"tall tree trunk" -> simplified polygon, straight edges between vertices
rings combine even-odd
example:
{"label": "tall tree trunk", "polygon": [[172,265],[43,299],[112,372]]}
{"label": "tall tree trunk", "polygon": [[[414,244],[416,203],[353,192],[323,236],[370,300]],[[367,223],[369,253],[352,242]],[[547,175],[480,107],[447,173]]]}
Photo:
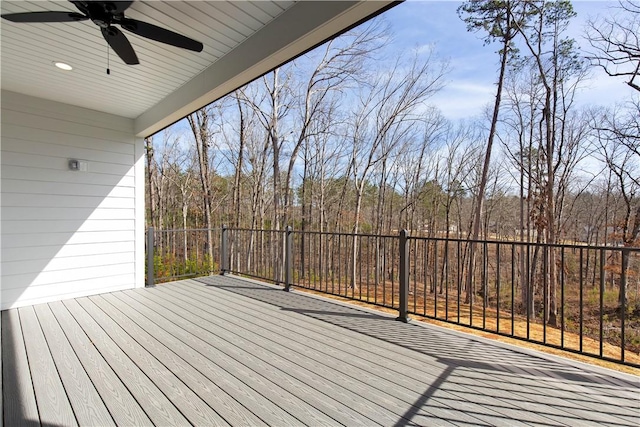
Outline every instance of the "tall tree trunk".
{"label": "tall tree trunk", "polygon": [[[492,147],[495,137],[500,107],[505,74],[509,56],[510,37],[504,37],[502,47],[500,69],[492,116],[492,119],[482,171],[473,218],[472,240],[478,240],[484,204],[485,193],[488,177]],[[469,304],[473,303],[475,289],[474,276],[474,269],[476,261],[476,252],[475,243],[471,241],[470,248],[469,265],[467,279],[467,291],[465,299],[465,303]],[[508,21],[511,19],[511,14],[507,12],[507,29],[511,26]],[[487,292],[483,289],[483,295]]]}
{"label": "tall tree trunk", "polygon": [[148,202],[147,206],[149,210],[147,224],[157,228],[157,210],[156,191],[154,181],[154,177],[157,173],[155,163],[153,143],[153,137],[149,137],[145,139],[145,144],[147,167]]}
{"label": "tall tree trunk", "polygon": [[[280,167],[280,157],[281,139],[279,133],[280,88],[280,78],[279,80],[280,69],[276,68],[272,73],[273,79],[273,85],[270,89],[269,98],[271,110],[267,126],[268,136],[270,142],[273,155],[273,174],[272,178],[273,198],[273,221],[271,229],[277,232],[286,224],[287,219],[282,216],[286,214],[281,205],[283,188],[281,184]],[[281,244],[277,247],[275,255],[276,255],[274,266],[274,280],[277,284],[283,281],[283,266],[286,248],[285,245],[285,239],[281,239]]]}
{"label": "tall tree trunk", "polygon": [[[244,166],[244,155],[246,140],[246,126],[245,113],[240,96],[236,95],[235,99],[237,105],[239,117],[239,142],[237,162],[235,166],[233,193],[233,205],[234,219],[233,224],[236,229],[241,227],[241,212],[242,186],[241,182],[243,166]],[[234,258],[237,252],[234,248],[240,243],[237,238],[233,238],[230,243],[230,266],[234,266],[234,262],[239,261]]]}
{"label": "tall tree trunk", "polygon": [[[630,262],[630,258],[631,252],[627,249],[622,249],[621,276],[618,301],[620,308],[626,307],[627,299],[627,293],[628,273]],[[640,204],[638,204],[634,215],[634,219],[631,225],[631,230],[625,232],[625,246],[633,246],[637,245],[636,241],[640,235]],[[629,209],[626,220],[628,223],[630,215],[630,209]],[[628,208],[631,206],[628,203]]]}
{"label": "tall tree trunk", "polygon": [[305,232],[307,228],[307,209],[311,209],[308,207],[307,194],[307,186],[313,184],[309,184],[308,169],[309,160],[308,159],[308,150],[306,144],[305,147],[303,173],[302,179],[301,200],[301,229],[302,233],[300,237],[301,241],[299,252],[300,252],[301,272],[301,279],[304,279],[306,270],[305,267],[306,251],[305,246],[306,240],[306,236]]}
{"label": "tall tree trunk", "polygon": [[350,281],[350,287],[355,290],[357,281],[356,275],[357,265],[358,237],[360,218],[362,207],[362,197],[364,186],[364,181],[357,186],[356,193],[356,203],[354,217],[354,224],[352,232],[354,236],[352,242],[351,258]]}
{"label": "tall tree trunk", "polygon": [[213,241],[212,218],[212,195],[210,181],[209,156],[209,146],[211,142],[211,137],[209,127],[209,113],[205,107],[193,113],[187,117],[189,123],[196,142],[198,158],[199,175],[202,192],[202,199],[205,224],[207,230],[206,253],[208,258],[207,263],[210,272],[213,272]]}
{"label": "tall tree trunk", "polygon": [[235,227],[238,228],[241,226],[241,210],[242,188],[241,181],[243,165],[244,165],[244,155],[246,140],[246,127],[244,111],[240,98],[236,97],[240,123],[239,124],[239,141],[238,156],[234,179],[234,195],[233,199],[235,215]]}

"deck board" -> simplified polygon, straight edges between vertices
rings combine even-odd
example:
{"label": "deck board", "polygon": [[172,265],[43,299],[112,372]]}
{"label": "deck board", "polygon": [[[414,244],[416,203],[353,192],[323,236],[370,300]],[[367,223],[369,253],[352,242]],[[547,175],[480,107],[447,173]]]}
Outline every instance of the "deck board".
{"label": "deck board", "polygon": [[[246,305],[241,313],[237,303],[233,309],[237,317],[249,322],[249,318],[262,319],[261,328],[272,329],[279,329],[281,334],[296,335],[293,346],[294,353],[309,348],[315,348],[318,353],[327,355],[322,362],[322,355],[318,359],[318,363],[325,363],[340,371],[341,375],[353,376],[375,388],[386,391],[388,396],[404,398],[405,410],[411,411],[412,416],[428,417],[436,414],[427,409],[415,408],[406,409],[406,406],[419,399],[427,384],[437,380],[438,375],[445,371],[446,366],[433,362],[406,369],[405,364],[412,361],[399,358],[396,353],[378,352],[369,343],[357,343],[361,335],[352,332],[343,346],[335,346],[336,334],[326,335],[326,326],[318,333],[310,332],[311,328],[303,323],[308,320],[301,316],[295,324],[303,327],[304,334],[297,333],[294,329],[280,326],[280,316],[291,316],[286,312],[279,316],[275,314],[260,313]],[[503,418],[509,426],[518,424],[514,416],[518,415],[519,407],[510,403],[488,398],[485,394],[479,394],[472,399],[466,399],[460,395],[470,391],[458,388],[450,389],[444,392],[440,391],[439,402],[450,409],[449,417],[456,416],[453,410],[464,405],[468,414],[474,413],[475,417],[468,417],[462,420],[457,415],[457,421],[478,423],[485,419],[494,423]],[[224,295],[215,295],[218,303],[210,299],[211,309],[223,311],[230,305],[224,303]],[[400,325],[387,317],[383,322],[391,322],[392,326]],[[544,417],[538,417],[534,420],[540,423],[547,421]],[[182,288],[175,286],[166,291],[172,292]],[[347,353],[348,363],[339,359]],[[198,302],[206,296],[198,293]],[[415,377],[416,371],[421,373],[420,378]],[[192,292],[199,292],[198,288],[193,288]],[[375,394],[370,388],[368,395]],[[345,331],[339,331],[343,338]]]}
{"label": "deck board", "polygon": [[[381,406],[395,409],[396,417],[410,412],[412,417],[430,418],[436,415],[430,411],[414,406],[413,402],[418,400],[425,389],[425,377],[430,381],[435,381],[439,372],[444,371],[445,367],[441,365],[434,369],[434,364],[422,365],[420,370],[424,378],[416,379],[416,369],[404,369],[404,360],[391,353],[373,354],[370,346],[355,347],[352,342],[358,339],[358,334],[353,333],[348,347],[333,347],[336,333],[326,335],[326,325],[321,334],[311,334],[304,323],[306,319],[302,315],[294,324],[306,327],[300,328],[305,334],[296,333],[295,328],[282,327],[277,315],[262,315],[248,306],[241,310],[236,303],[231,310],[228,304],[224,304],[224,294],[215,294],[208,300],[211,312],[224,312],[229,309],[227,317],[236,317],[243,322],[251,322],[259,319],[256,330],[268,329],[279,334],[278,348],[288,344],[291,355],[304,354],[306,348],[313,348],[321,355],[315,359],[316,366],[324,364],[340,371],[329,372],[327,377],[336,376],[342,378],[341,387],[350,387],[355,381],[348,378],[356,378],[368,385],[368,389],[353,390],[371,398],[385,394],[378,402]],[[520,425],[517,420],[520,408],[508,402],[500,401],[479,393],[471,399],[464,398],[470,389],[449,391],[443,395],[442,402],[460,402],[448,406],[452,410],[464,404],[468,414],[475,414],[463,420],[456,420],[479,424],[482,420],[495,424],[504,419],[506,425]],[[196,305],[200,305],[207,295],[201,294],[199,289],[191,287],[190,291],[198,294]],[[542,416],[531,415],[532,421],[543,423],[550,421]],[[295,339],[285,345],[282,340],[285,335],[295,335]],[[292,360],[297,364],[305,365],[306,355]],[[162,291],[167,292],[175,292],[182,288],[177,286]],[[393,322],[393,326],[400,326],[392,319],[388,318],[381,321]],[[346,352],[348,364],[340,359]],[[450,417],[456,416],[450,411]],[[340,330],[341,336],[345,332]],[[291,317],[289,313],[284,314]]]}
{"label": "deck board", "polygon": [[103,426],[113,426],[115,423],[74,351],[52,313],[50,308],[46,305],[34,306],[37,319],[42,329],[61,380],[78,423],[82,425],[95,424]]}
{"label": "deck board", "polygon": [[101,354],[134,396],[154,424],[161,425],[186,426],[190,424],[187,420],[171,402],[144,373],[108,335],[96,321],[85,311],[77,300],[64,301],[64,305],[74,317]]}
{"label": "deck board", "polygon": [[104,358],[61,301],[48,304],[48,305],[65,334],[66,338],[83,366],[116,424],[121,425],[152,426],[153,424],[139,404]]}
{"label": "deck board", "polygon": [[[238,376],[242,377],[251,369],[253,380],[262,383],[261,394],[270,396],[271,400],[276,401],[297,419],[291,423],[295,425],[308,419],[312,424],[319,425],[336,422],[297,396],[303,393],[313,391],[305,388],[296,378],[290,377],[279,367],[264,362],[254,354],[261,352],[259,348],[242,349],[237,347],[223,334],[213,328],[202,319],[195,316],[191,313],[192,309],[185,310],[181,308],[172,306],[173,302],[160,299],[152,292],[144,296],[144,304],[158,314],[180,326],[194,337],[207,343],[214,353],[213,357],[217,359],[235,360],[241,366],[238,370]],[[181,315],[176,314],[173,310],[179,310]],[[373,423],[368,418],[365,423]],[[139,293],[134,296],[138,297]]]}
{"label": "deck board", "polygon": [[65,389],[59,376],[50,374],[57,370],[33,307],[29,306],[19,309],[20,320],[22,325],[24,336],[30,338],[25,340],[25,345],[41,422],[42,424],[68,426],[78,425]]}
{"label": "deck board", "polygon": [[[640,411],[637,404],[640,391],[640,380],[636,377],[601,374],[598,369],[588,369],[558,360],[532,356],[526,352],[516,350],[469,336],[425,325],[413,324],[403,325],[399,322],[381,322],[378,316],[363,315],[357,308],[334,305],[327,310],[327,304],[299,294],[297,298],[282,299],[277,292],[233,278],[227,279],[214,276],[197,280],[204,283],[247,297],[245,302],[258,300],[281,307],[273,316],[288,316],[292,313],[302,314],[308,322],[316,321],[314,328],[321,331],[327,322],[355,332],[356,340],[349,335],[331,337],[335,341],[370,351],[377,357],[389,352],[403,358],[402,363],[394,365],[394,370],[409,374],[419,372],[429,374],[429,370],[437,374],[444,365],[452,368],[449,379],[442,384],[428,403],[435,397],[460,410],[486,420],[486,405],[475,405],[479,398],[500,387],[501,383],[510,386],[510,392],[504,394],[496,404],[496,410],[504,412],[503,406],[506,401],[520,409],[518,416],[527,422],[536,422],[536,415],[543,415],[551,424],[560,423],[556,415],[559,408],[568,425],[576,424],[570,420],[602,424],[592,418],[600,419],[599,415],[588,415],[591,405],[619,403],[615,415],[605,409],[603,413],[609,413],[608,422],[614,425],[627,425],[631,417],[640,420]],[[471,400],[447,394],[460,377],[462,381],[469,375],[473,376],[473,383],[482,390]],[[563,407],[563,402],[577,395],[584,398],[582,415],[575,417]],[[548,404],[538,406],[538,411],[531,403],[527,392],[534,396],[551,394],[557,397],[551,409]],[[202,288],[192,280],[178,283],[176,288],[191,286],[194,292]],[[296,319],[296,324],[306,331],[311,328]],[[437,381],[432,375],[425,383]],[[233,285],[232,280],[242,282]]]}
{"label": "deck board", "polygon": [[279,401],[278,396],[271,393],[269,385],[275,389],[276,385],[267,383],[250,370],[240,363],[227,357],[221,352],[198,337],[179,327],[164,317],[142,305],[129,294],[121,293],[116,295],[119,299],[132,305],[150,321],[143,327],[152,332],[156,338],[186,359],[190,361],[193,366],[201,366],[202,372],[246,408],[252,411],[268,425],[293,425],[300,422],[287,411],[287,407]]}
{"label": "deck board", "polygon": [[79,303],[86,311],[91,313],[93,318],[113,341],[167,398],[192,425],[201,425],[224,426],[228,425],[224,419],[205,403],[169,369],[164,365],[149,351],[134,339],[114,320],[110,318],[108,314],[95,304],[92,299],[79,299]]}
{"label": "deck board", "polygon": [[[380,374],[386,372],[388,366],[397,362],[390,359],[381,358],[371,365],[361,360],[369,355],[364,351],[350,352],[332,347],[332,338],[345,332],[336,328],[330,329],[322,334],[315,334],[306,329],[304,335],[290,327],[282,326],[286,322],[273,322],[278,319],[277,315],[269,316],[257,310],[252,311],[250,307],[243,308],[239,303],[232,309],[225,302],[224,294],[208,292],[201,294],[197,288],[173,287],[159,290],[165,293],[170,293],[182,298],[185,304],[188,300],[190,290],[199,297],[192,305],[213,312],[223,313],[236,326],[232,329],[245,338],[253,340],[283,358],[285,363],[290,363],[319,375],[330,382],[339,377],[341,383],[331,385],[342,387],[357,396],[367,396],[367,399],[382,407],[390,408],[397,418],[403,415],[408,405],[415,400],[417,394],[407,393],[406,388],[384,378]],[[255,330],[263,330],[274,334],[278,341],[268,340],[248,329],[239,328],[243,323],[256,325]],[[416,415],[435,417],[434,415],[416,407]],[[340,359],[346,355],[348,362]]]}
{"label": "deck board", "polygon": [[[230,350],[237,357],[250,357],[249,362],[254,366],[262,368],[265,375],[269,375],[268,371],[280,374],[275,380],[282,385],[284,380],[293,394],[299,396],[303,395],[311,400],[317,401],[323,407],[317,407],[336,421],[349,425],[359,421],[369,425],[381,422],[385,424],[399,418],[369,401],[371,397],[367,390],[358,390],[359,394],[352,392],[346,385],[344,381],[339,384],[329,381],[325,377],[318,375],[321,366],[312,362],[308,359],[298,357],[295,353],[284,350],[283,342],[286,337],[278,337],[278,342],[263,338],[239,327],[242,322],[232,316],[226,316],[222,322],[218,316],[209,316],[208,312],[199,308],[202,304],[198,301],[192,301],[190,310],[195,322],[204,322],[211,326],[210,330],[215,331],[215,339],[221,339],[232,344],[236,349],[251,348],[253,354],[243,355],[238,351]],[[166,301],[165,307],[172,305],[186,309],[188,303],[172,296],[163,289],[158,289],[158,293],[163,295],[162,301]],[[362,399],[358,396],[367,396],[367,399]]]}
{"label": "deck board", "polygon": [[640,378],[612,372],[416,322],[404,324],[387,315],[298,292],[286,292],[260,283],[231,276],[215,276],[161,285],[155,288],[130,290],[5,311],[1,317],[2,341],[1,363],[4,425],[130,425],[359,425],[366,426],[455,425],[592,425],[633,426],[640,420]]}
{"label": "deck board", "polygon": [[28,424],[38,424],[40,420],[31,378],[22,331],[17,310],[2,311],[2,322],[3,390],[3,416],[4,424],[8,426],[18,426]]}
{"label": "deck board", "polygon": [[[90,298],[92,301],[121,324],[127,324],[127,330],[138,338],[139,342],[166,366],[179,367],[181,368],[171,370],[200,397],[206,403],[213,408],[231,425],[247,425],[256,426],[267,425],[263,421],[245,408],[198,370],[203,361],[198,359],[195,366],[191,364],[189,357],[182,358],[159,340],[140,326],[148,322],[147,318],[110,294],[106,294]],[[185,354],[180,349],[179,353]]]}

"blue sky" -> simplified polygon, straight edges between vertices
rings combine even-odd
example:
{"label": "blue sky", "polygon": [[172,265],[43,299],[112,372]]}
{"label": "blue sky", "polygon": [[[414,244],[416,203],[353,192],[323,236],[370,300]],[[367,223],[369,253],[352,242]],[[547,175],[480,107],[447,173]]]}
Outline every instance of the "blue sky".
{"label": "blue sky", "polygon": [[[473,118],[482,114],[484,109],[493,102],[499,61],[497,53],[498,44],[484,45],[482,33],[469,33],[456,11],[461,1],[408,0],[386,12],[382,18],[390,25],[393,35],[393,46],[388,46],[387,53],[397,50],[408,50],[433,45],[437,56],[448,61],[450,66],[445,88],[431,99],[431,103],[437,106],[447,118],[453,120]],[[583,83],[584,87],[576,97],[580,105],[598,105],[609,106],[629,100],[633,91],[625,84],[623,79],[606,76],[602,71],[593,69],[591,78]],[[590,1],[583,0],[571,2],[578,15],[572,21],[567,34],[573,37],[586,49],[587,45],[583,38],[586,18],[600,14],[609,15],[608,8],[616,6],[617,1]],[[183,121],[173,126],[173,131],[178,134],[189,133],[187,123]]]}
{"label": "blue sky", "polygon": [[[482,33],[469,33],[456,11],[461,1],[428,1],[410,0],[388,11],[384,16],[392,28],[395,35],[395,42],[399,48],[412,48],[433,44],[439,57],[448,59],[451,70],[447,77],[447,85],[444,90],[431,99],[442,111],[447,118],[454,119],[467,118],[481,114],[485,106],[493,101],[498,67],[497,44],[483,46]],[[603,105],[610,105],[627,100],[631,92],[621,79],[612,78],[597,70],[593,70],[591,79],[584,83],[585,87],[578,96],[578,102],[582,105],[594,104]],[[583,1],[572,2],[577,15],[572,21],[567,34],[576,39],[583,49],[588,48],[583,38],[586,19],[590,16],[609,13],[607,9],[618,4],[613,1]]]}

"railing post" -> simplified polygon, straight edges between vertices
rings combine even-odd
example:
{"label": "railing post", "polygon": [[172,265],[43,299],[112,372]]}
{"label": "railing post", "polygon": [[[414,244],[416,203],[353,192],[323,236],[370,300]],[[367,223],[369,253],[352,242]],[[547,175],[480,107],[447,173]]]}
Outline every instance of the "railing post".
{"label": "railing post", "polygon": [[226,225],[222,225],[221,232],[221,249],[220,272],[221,275],[226,275],[229,270],[229,266],[227,265],[228,261],[228,229]]}
{"label": "railing post", "polygon": [[410,320],[408,316],[409,277],[408,232],[406,229],[400,230],[399,239],[399,289],[400,293],[399,312],[399,316],[395,319],[406,323]]}
{"label": "railing post", "polygon": [[291,226],[287,226],[285,230],[285,284],[284,291],[289,292],[292,284],[292,267],[293,245],[293,231]]}
{"label": "railing post", "polygon": [[149,226],[147,233],[147,272],[146,287],[154,287],[154,228]]}

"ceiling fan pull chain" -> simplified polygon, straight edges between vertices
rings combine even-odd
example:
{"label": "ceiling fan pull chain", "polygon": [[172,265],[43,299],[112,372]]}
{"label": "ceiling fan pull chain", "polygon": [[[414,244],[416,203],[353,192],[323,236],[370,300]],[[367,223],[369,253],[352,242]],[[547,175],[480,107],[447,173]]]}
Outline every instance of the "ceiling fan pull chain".
{"label": "ceiling fan pull chain", "polygon": [[107,75],[110,75],[110,57],[109,46],[107,43],[107,67],[106,71]]}

